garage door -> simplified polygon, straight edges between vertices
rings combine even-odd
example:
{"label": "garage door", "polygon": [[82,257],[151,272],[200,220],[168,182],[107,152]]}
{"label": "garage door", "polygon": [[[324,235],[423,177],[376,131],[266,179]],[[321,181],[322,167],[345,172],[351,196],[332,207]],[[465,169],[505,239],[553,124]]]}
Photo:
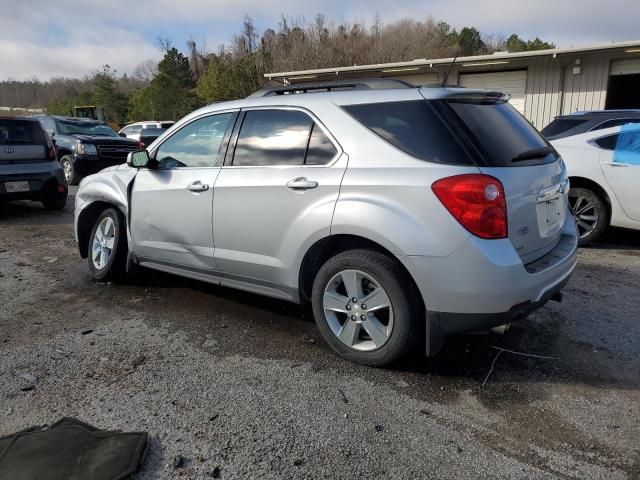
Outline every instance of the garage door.
{"label": "garage door", "polygon": [[438,73],[427,73],[426,74],[422,74],[404,75],[395,77],[395,78],[409,82],[417,86],[429,85],[438,84]]}
{"label": "garage door", "polygon": [[510,103],[519,111],[524,114],[525,108],[525,98],[527,74],[527,70],[520,70],[516,71],[499,72],[481,73],[472,73],[460,74],[459,79],[459,84],[464,87],[468,88],[494,90],[511,95]]}
{"label": "garage door", "polygon": [[632,58],[634,59],[615,60],[611,62],[610,75],[623,75],[640,74],[640,58]]}

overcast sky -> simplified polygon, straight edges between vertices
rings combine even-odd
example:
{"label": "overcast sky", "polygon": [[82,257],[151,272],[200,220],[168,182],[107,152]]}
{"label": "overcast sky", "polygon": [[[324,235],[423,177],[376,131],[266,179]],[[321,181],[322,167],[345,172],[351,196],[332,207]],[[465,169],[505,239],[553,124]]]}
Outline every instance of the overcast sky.
{"label": "overcast sky", "polygon": [[333,22],[354,21],[370,23],[377,11],[385,23],[402,18],[425,19],[431,16],[459,28],[466,25],[475,26],[485,33],[508,34],[516,32],[526,39],[538,36],[561,47],[604,42],[640,39],[640,0],[400,0],[328,0],[313,2],[294,0],[235,0],[231,2],[216,0],[54,0],[0,0],[0,79],[50,78],[54,76],[82,77],[93,72],[106,63],[121,72],[129,73],[142,61],[161,57],[155,43],[158,37],[169,38],[176,47],[183,50],[190,35],[200,44],[204,39],[209,50],[215,50],[219,44],[228,42],[241,27],[245,13],[252,17],[260,33],[270,26],[275,28],[282,13],[290,17],[311,19],[321,11]]}

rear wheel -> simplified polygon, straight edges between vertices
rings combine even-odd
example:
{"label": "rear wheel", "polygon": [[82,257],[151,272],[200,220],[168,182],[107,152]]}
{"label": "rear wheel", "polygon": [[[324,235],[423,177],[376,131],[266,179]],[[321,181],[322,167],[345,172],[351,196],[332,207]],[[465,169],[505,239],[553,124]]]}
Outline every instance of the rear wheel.
{"label": "rear wheel", "polygon": [[585,188],[571,188],[569,194],[569,207],[576,223],[579,235],[579,245],[583,246],[598,239],[604,232],[609,224],[609,214],[605,203],[597,194],[590,190]]}
{"label": "rear wheel", "polygon": [[419,338],[420,307],[411,281],[394,259],[373,250],[352,250],[335,255],[323,265],[315,278],[312,294],[314,316],[319,329],[327,343],[340,355],[350,360],[372,366],[382,366],[390,364],[412,350]]}
{"label": "rear wheel", "polygon": [[116,279],[123,275],[126,267],[127,245],[126,233],[124,229],[125,223],[124,217],[121,212],[113,208],[108,208],[99,215],[95,223],[89,240],[88,251],[88,259],[89,269],[96,280],[105,281]]}
{"label": "rear wheel", "polygon": [[66,180],[69,185],[76,185],[80,182],[80,177],[75,170],[73,163],[73,157],[70,155],[65,155],[60,159],[60,163],[63,170],[64,174]]}

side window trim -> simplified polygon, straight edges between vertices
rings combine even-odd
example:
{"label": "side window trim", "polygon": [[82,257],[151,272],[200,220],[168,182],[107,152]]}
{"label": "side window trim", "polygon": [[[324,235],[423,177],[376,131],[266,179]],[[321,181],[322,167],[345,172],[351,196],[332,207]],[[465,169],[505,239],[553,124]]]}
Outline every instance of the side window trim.
{"label": "side window trim", "polygon": [[[210,117],[222,114],[230,113],[234,114],[230,121],[224,136],[219,152],[221,152],[223,148],[227,148],[224,142],[230,140],[226,133],[230,132],[231,125],[235,124],[239,113],[239,109],[231,109],[227,110],[224,110],[212,112],[208,112],[192,119],[182,125],[168,136],[149,153],[149,158],[155,162],[157,153],[163,144],[184,128],[204,118]],[[182,168],[218,168],[222,166],[218,157],[214,166],[208,167],[179,167]]]}
{"label": "side window trim", "polygon": [[[241,108],[234,127],[224,160],[224,168],[255,168],[255,166],[244,166],[232,165],[234,155],[240,130],[247,112],[257,110],[294,110],[303,112],[311,118],[313,124],[310,130],[305,153],[305,161],[302,165],[292,166],[284,165],[284,167],[325,168],[332,166],[342,155],[344,151],[338,141],[323,123],[310,111],[303,107],[283,105],[267,105],[259,106],[245,107]],[[332,159],[325,164],[313,165],[307,165],[306,160],[308,152],[309,143],[315,126],[319,127],[330,141],[336,151],[336,153]],[[283,168],[283,165],[270,165],[259,167],[262,168]]]}

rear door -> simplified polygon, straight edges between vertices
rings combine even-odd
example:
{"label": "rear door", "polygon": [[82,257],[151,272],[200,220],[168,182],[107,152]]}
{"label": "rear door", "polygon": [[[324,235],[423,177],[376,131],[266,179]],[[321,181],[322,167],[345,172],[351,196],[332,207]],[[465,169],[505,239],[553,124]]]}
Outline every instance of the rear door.
{"label": "rear door", "polygon": [[185,125],[164,141],[151,155],[156,161],[148,168],[139,170],[134,182],[131,203],[131,233],[135,252],[142,262],[148,260],[170,266],[176,266],[194,271],[202,270],[209,271],[213,269],[213,243],[212,218],[213,186],[219,173],[227,143],[237,112],[226,112],[198,118]]}
{"label": "rear door", "polygon": [[619,201],[625,213],[634,220],[640,221],[640,127],[636,125],[629,125],[622,128],[619,133],[598,139],[594,142],[602,149],[600,155],[600,163],[604,175]]}
{"label": "rear door", "polygon": [[533,126],[509,104],[502,101],[492,102],[490,98],[459,97],[446,100],[478,150],[479,167],[482,172],[499,179],[504,186],[507,204],[509,239],[525,264],[533,261],[549,252],[558,243],[567,213],[568,199],[568,184],[566,170],[555,151]]}
{"label": "rear door", "polygon": [[237,139],[235,148],[230,147],[226,160],[215,186],[214,215],[215,261],[217,269],[223,273],[223,283],[242,288],[243,284],[250,283],[254,290],[261,287],[273,295],[290,281],[292,265],[307,241],[329,235],[332,215],[346,165],[346,158],[329,132],[308,112],[294,108],[259,108],[246,110],[238,121],[239,130],[233,134]]}

